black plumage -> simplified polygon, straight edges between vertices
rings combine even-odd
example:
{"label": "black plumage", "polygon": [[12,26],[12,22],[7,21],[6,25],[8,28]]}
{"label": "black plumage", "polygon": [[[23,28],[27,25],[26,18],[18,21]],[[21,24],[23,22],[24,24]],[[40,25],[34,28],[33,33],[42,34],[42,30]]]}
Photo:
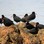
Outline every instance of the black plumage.
{"label": "black plumage", "polygon": [[31,21],[29,20],[34,20],[36,17],[35,12],[31,12],[33,13],[30,15],[29,14],[29,19],[27,20]]}
{"label": "black plumage", "polygon": [[31,29],[35,27],[32,25],[31,25],[28,21],[25,26],[27,29]]}
{"label": "black plumage", "polygon": [[29,33],[33,34],[37,34],[39,30],[38,28],[38,24],[40,23],[36,23],[36,27],[28,31]]}
{"label": "black plumage", "polygon": [[25,14],[23,18],[22,17],[22,22],[27,22],[28,20],[28,14]]}
{"label": "black plumage", "polygon": [[20,22],[21,20],[21,18],[17,16],[15,15],[17,14],[13,14],[13,18],[15,22]]}
{"label": "black plumage", "polygon": [[25,14],[23,18],[22,19],[19,17],[15,15],[17,14],[13,14],[13,18],[15,22],[20,22],[20,21],[24,22],[28,22],[34,19],[35,19],[36,15],[35,16],[35,12],[31,12],[33,13],[31,15]]}
{"label": "black plumage", "polygon": [[6,26],[10,26],[14,24],[13,21],[12,21],[8,18],[3,15],[2,16],[2,20],[4,25]]}
{"label": "black plumage", "polygon": [[42,24],[38,24],[39,29],[43,29],[44,27],[44,25]]}
{"label": "black plumage", "polygon": [[2,24],[2,18],[0,18],[0,24]]}
{"label": "black plumage", "polygon": [[28,15],[28,14],[23,17],[22,20],[26,22],[28,22],[34,19],[35,19],[36,15],[35,16],[35,12],[31,12],[33,13],[30,15]]}

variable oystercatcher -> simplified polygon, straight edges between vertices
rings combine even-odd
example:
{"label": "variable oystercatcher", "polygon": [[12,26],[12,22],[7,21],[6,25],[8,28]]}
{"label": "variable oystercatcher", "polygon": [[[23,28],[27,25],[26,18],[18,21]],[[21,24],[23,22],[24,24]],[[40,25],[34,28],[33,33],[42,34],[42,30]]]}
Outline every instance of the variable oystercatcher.
{"label": "variable oystercatcher", "polygon": [[32,25],[31,25],[28,21],[25,26],[27,29],[31,29],[35,27]]}
{"label": "variable oystercatcher", "polygon": [[35,12],[31,12],[33,13],[30,15],[29,14],[29,19],[27,20],[31,21],[29,20],[34,20],[36,17]]}
{"label": "variable oystercatcher", "polygon": [[13,18],[15,22],[20,22],[21,20],[21,18],[17,16],[15,15],[17,14],[13,14]]}
{"label": "variable oystercatcher", "polygon": [[42,24],[38,24],[39,29],[44,29],[44,25]]}
{"label": "variable oystercatcher", "polygon": [[10,26],[14,24],[13,21],[12,21],[8,18],[3,15],[2,16],[2,21],[5,26]]}
{"label": "variable oystercatcher", "polygon": [[28,14],[26,13],[22,19],[22,22],[24,22],[28,21]]}
{"label": "variable oystercatcher", "polygon": [[32,34],[37,34],[39,30],[38,28],[38,24],[39,24],[37,21],[36,26],[37,27],[30,29],[32,30],[27,31]]}
{"label": "variable oystercatcher", "polygon": [[24,21],[27,22],[28,22],[35,19],[36,17],[35,12],[31,12],[33,13],[30,15],[26,14],[22,19],[23,23]]}

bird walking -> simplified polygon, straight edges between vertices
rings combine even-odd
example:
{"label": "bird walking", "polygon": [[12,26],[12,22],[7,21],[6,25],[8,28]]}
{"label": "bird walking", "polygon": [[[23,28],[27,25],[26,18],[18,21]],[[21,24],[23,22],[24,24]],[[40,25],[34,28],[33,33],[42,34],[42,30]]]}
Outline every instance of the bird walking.
{"label": "bird walking", "polygon": [[25,14],[23,18],[22,17],[22,22],[24,22],[28,21],[28,14]]}

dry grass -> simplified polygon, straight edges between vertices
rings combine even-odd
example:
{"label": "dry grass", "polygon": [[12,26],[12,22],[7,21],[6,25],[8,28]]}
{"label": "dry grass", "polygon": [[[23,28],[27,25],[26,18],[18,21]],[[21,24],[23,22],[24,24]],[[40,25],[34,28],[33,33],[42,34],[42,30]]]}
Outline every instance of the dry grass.
{"label": "dry grass", "polygon": [[[40,29],[37,35],[29,34],[31,33],[27,33],[24,31],[28,29],[27,28],[23,28],[25,25],[25,23],[20,23],[17,25],[16,26],[12,25],[8,27],[5,26],[1,27],[0,28],[0,44],[44,44],[44,29]],[[15,30],[16,30],[19,29],[20,30],[20,34],[16,33]],[[10,40],[7,38],[10,38],[11,41],[7,41]],[[34,25],[34,23],[31,24]],[[9,36],[8,37],[8,35],[9,35]]]}

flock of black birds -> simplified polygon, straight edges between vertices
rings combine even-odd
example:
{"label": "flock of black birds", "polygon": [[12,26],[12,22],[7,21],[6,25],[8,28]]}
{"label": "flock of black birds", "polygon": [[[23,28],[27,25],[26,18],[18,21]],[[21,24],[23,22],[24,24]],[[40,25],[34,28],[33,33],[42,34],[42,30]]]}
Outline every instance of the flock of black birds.
{"label": "flock of black birds", "polygon": [[[13,20],[18,23],[19,22],[21,21],[25,23],[26,25],[24,26],[28,29],[30,29],[30,31],[28,31],[29,33],[36,34],[38,33],[38,30],[43,28],[44,28],[44,25],[42,24],[40,24],[37,22],[35,27],[29,23],[30,21],[35,19],[36,17],[35,11],[34,13],[33,11],[30,15],[26,14],[25,14],[23,18],[21,18],[17,16],[15,15],[17,14],[13,14]],[[0,18],[0,24],[2,24],[2,22],[5,26],[9,26],[14,25],[13,21],[3,15],[2,14],[2,18]],[[19,32],[20,32],[20,31],[19,30]],[[39,28],[39,29],[38,29],[38,28]]]}
{"label": "flock of black birds", "polygon": [[26,13],[22,19],[19,17],[15,15],[17,14],[13,14],[13,17],[14,21],[18,22],[22,21],[23,22],[29,22],[31,20],[35,19],[36,15],[35,17],[35,12],[32,12],[32,14],[28,16],[28,13],[27,15]]}

